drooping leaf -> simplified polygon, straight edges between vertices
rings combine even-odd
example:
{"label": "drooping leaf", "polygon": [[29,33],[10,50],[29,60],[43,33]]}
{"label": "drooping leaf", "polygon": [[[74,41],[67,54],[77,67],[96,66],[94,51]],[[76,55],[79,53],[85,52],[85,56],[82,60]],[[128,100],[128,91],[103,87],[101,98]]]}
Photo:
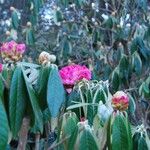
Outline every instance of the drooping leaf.
{"label": "drooping leaf", "polygon": [[56,21],[59,22],[63,20],[63,16],[62,12],[57,10],[55,13]]}
{"label": "drooping leaf", "polygon": [[53,67],[50,73],[48,81],[47,95],[47,99],[48,107],[51,113],[52,118],[53,117],[57,117],[62,104],[63,104],[65,96],[65,93],[63,85],[58,71],[57,67]]}
{"label": "drooping leaf", "polygon": [[32,108],[33,114],[29,114],[34,116],[34,129],[37,131],[35,132],[40,131],[42,134],[43,130],[43,115],[39,106],[37,97],[34,89],[33,88],[31,83],[29,82],[27,77],[23,68],[22,69],[24,78],[26,86],[26,87],[30,101],[30,107]]}
{"label": "drooping leaf", "polygon": [[16,31],[18,29],[19,25],[19,20],[18,15],[16,10],[15,9],[12,13],[11,17],[12,21],[12,26]]}
{"label": "drooping leaf", "polygon": [[14,137],[16,137],[17,136],[19,131],[21,127],[22,122],[24,115],[26,107],[26,102],[28,99],[27,93],[26,90],[25,83],[24,81],[22,72],[21,67],[17,67],[14,72],[11,83],[10,89],[9,106],[9,112],[10,120],[11,130]]}
{"label": "drooping leaf", "polygon": [[132,66],[137,75],[140,75],[142,71],[142,62],[140,57],[138,53],[136,52],[135,52],[132,57]]}
{"label": "drooping leaf", "polygon": [[121,78],[125,78],[127,81],[129,74],[129,60],[127,56],[125,55],[123,55],[120,61],[119,66],[119,73]]}
{"label": "drooping leaf", "polygon": [[136,109],[136,105],[134,99],[131,95],[131,94],[128,93],[129,99],[129,103],[128,112],[133,115]]}
{"label": "drooping leaf", "polygon": [[114,91],[117,91],[120,85],[120,79],[119,74],[117,69],[115,69],[112,74],[112,78],[111,76],[112,80],[112,87]]}
{"label": "drooping leaf", "polygon": [[62,50],[63,56],[66,57],[72,53],[72,46],[69,40],[66,39],[66,41],[65,39],[63,45]]}
{"label": "drooping leaf", "polygon": [[35,40],[34,33],[32,28],[27,28],[26,31],[26,44],[29,45],[34,45]]}
{"label": "drooping leaf", "polygon": [[47,66],[43,66],[45,67],[41,67],[37,83],[37,89],[36,87],[38,94],[39,102],[42,109],[45,109],[47,105],[47,90],[48,80],[51,68]]}
{"label": "drooping leaf", "polygon": [[9,128],[7,116],[5,110],[5,109],[2,102],[1,97],[0,98],[0,148],[1,150],[5,150],[7,145],[8,140]]}

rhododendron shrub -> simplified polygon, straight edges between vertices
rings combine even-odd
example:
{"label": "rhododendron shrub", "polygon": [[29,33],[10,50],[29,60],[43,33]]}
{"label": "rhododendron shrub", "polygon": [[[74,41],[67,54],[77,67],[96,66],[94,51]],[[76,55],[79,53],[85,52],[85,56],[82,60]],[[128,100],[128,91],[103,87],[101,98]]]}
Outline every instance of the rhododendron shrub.
{"label": "rhododendron shrub", "polygon": [[[10,31],[8,31],[0,37],[0,61],[3,65],[0,64],[0,150],[10,149],[17,150],[33,149],[37,150],[40,149],[85,150],[89,149],[94,150],[104,149],[113,150],[120,150],[124,149],[129,150],[135,149],[140,150],[146,150],[150,149],[150,135],[149,131],[150,121],[150,78],[149,74],[150,70],[150,24],[149,1],[143,0],[132,0],[120,1],[109,0],[93,1],[77,0],[73,1],[67,0],[34,0],[26,1],[14,0],[11,4],[20,2],[10,8],[11,19],[1,20],[0,26],[4,26],[4,23],[10,25]],[[5,11],[0,16],[6,17]],[[0,0],[0,3],[6,4],[4,0]],[[28,17],[26,12],[31,12]],[[44,4],[44,8],[42,10],[42,4]],[[30,19],[24,21],[23,18]],[[25,53],[27,46],[28,52]],[[41,16],[40,20],[37,16]],[[7,31],[4,28],[3,32]],[[26,55],[23,59],[23,55]]]}

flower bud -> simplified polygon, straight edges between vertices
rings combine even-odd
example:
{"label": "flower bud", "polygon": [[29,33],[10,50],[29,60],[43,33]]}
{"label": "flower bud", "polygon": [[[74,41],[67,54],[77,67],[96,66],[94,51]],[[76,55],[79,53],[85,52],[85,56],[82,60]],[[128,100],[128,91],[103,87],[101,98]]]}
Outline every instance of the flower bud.
{"label": "flower bud", "polygon": [[54,55],[50,55],[49,57],[50,61],[54,63],[56,60],[56,56]]}
{"label": "flower bud", "polygon": [[6,36],[10,36],[12,34],[8,31],[6,31]]}
{"label": "flower bud", "polygon": [[113,106],[114,110],[125,111],[127,109],[128,109],[129,102],[129,98],[128,98],[127,94],[122,91],[120,91],[116,92],[113,96],[112,101],[112,108]]}
{"label": "flower bud", "polygon": [[48,52],[44,51],[40,53],[42,54],[39,55],[39,63],[42,64],[54,63],[56,60],[56,56],[54,55],[50,55]]}
{"label": "flower bud", "polygon": [[31,22],[27,22],[27,27],[31,27],[32,26]]}
{"label": "flower bud", "polygon": [[12,5],[10,8],[10,11],[14,11],[15,9]]}

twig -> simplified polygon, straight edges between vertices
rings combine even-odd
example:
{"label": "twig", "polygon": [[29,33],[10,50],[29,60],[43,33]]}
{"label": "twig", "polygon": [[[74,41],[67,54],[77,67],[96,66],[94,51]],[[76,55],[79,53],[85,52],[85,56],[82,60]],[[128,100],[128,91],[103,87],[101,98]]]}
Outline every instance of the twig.
{"label": "twig", "polygon": [[27,117],[26,116],[23,120],[21,128],[19,135],[19,143],[17,149],[18,150],[25,150],[26,149],[27,139],[30,122],[30,119]]}
{"label": "twig", "polygon": [[46,150],[52,150],[57,147],[63,143],[68,139],[69,139],[69,135],[68,137],[66,137],[62,140],[56,144],[51,146],[51,147]]}
{"label": "twig", "polygon": [[36,133],[35,137],[36,135],[35,140],[35,150],[40,150],[39,147],[40,135],[39,131],[38,133]]}

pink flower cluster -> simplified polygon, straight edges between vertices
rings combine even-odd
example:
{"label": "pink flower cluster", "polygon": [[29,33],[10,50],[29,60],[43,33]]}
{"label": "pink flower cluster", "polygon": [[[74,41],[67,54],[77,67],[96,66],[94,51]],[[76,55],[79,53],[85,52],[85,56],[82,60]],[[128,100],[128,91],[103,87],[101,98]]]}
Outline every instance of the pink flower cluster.
{"label": "pink flower cluster", "polygon": [[63,83],[66,87],[72,88],[76,82],[81,81],[79,80],[85,79],[90,80],[91,78],[91,72],[86,66],[82,66],[74,64],[75,65],[70,65],[62,68],[59,72],[62,79]]}
{"label": "pink flower cluster", "polygon": [[15,62],[21,59],[23,54],[24,53],[26,48],[25,44],[19,44],[14,41],[10,41],[10,42],[3,43],[3,44],[0,49],[1,55],[4,60],[6,58],[12,60],[10,61],[15,61]]}
{"label": "pink flower cluster", "polygon": [[0,74],[3,70],[3,66],[0,62]]}
{"label": "pink flower cluster", "polygon": [[120,91],[116,92],[113,96],[112,101],[112,106],[115,110],[124,111],[127,109],[128,109],[129,101],[128,95],[122,91]]}

